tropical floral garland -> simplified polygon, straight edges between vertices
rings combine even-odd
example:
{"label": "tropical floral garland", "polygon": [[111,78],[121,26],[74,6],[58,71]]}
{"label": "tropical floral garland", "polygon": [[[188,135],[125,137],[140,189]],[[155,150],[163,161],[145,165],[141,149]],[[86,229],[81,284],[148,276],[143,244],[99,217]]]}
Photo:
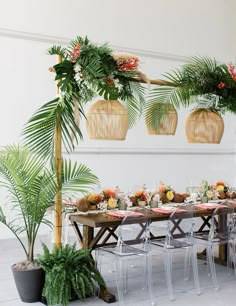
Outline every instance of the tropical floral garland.
{"label": "tropical floral garland", "polygon": [[143,104],[145,99],[143,98],[144,88],[138,83],[133,80],[141,75],[138,70],[139,64],[139,59],[134,55],[123,53],[115,53],[105,44],[99,46],[89,41],[88,38],[77,37],[70,45],[67,49],[55,46],[52,47],[49,51],[50,54],[56,54],[62,56],[62,62],[54,66],[53,69],[56,73],[56,80],[60,80],[58,84],[62,95],[67,99],[73,97],[81,103],[85,103],[92,100],[96,96],[102,96],[107,100],[115,100],[119,99],[125,103],[132,101],[138,105]]}
{"label": "tropical floral garland", "polygon": [[190,104],[194,104],[194,107],[199,109],[206,108],[221,113],[229,112],[236,113],[236,67],[232,64],[219,63],[214,59],[207,57],[196,56],[189,59],[186,64],[177,69],[165,74],[165,81],[166,81],[173,85],[165,86],[159,86],[151,91],[149,100],[145,107],[145,118],[148,125],[155,130],[159,130],[160,124],[164,117],[166,112],[159,113],[159,111],[162,106],[171,104],[178,108],[180,106],[188,107]]}

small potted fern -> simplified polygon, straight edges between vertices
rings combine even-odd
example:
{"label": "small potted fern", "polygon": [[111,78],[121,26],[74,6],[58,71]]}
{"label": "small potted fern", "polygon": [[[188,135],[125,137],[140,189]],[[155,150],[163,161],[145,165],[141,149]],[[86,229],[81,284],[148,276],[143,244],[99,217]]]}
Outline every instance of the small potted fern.
{"label": "small potted fern", "polygon": [[45,243],[43,245],[44,254],[38,257],[38,262],[45,272],[45,284],[43,294],[48,305],[60,305],[67,306],[70,300],[71,300],[75,297],[81,299],[94,294],[95,284],[105,287],[104,280],[96,268],[92,257],[89,250],[81,249],[77,251],[75,245],[65,245],[60,248],[55,246],[51,253]]}

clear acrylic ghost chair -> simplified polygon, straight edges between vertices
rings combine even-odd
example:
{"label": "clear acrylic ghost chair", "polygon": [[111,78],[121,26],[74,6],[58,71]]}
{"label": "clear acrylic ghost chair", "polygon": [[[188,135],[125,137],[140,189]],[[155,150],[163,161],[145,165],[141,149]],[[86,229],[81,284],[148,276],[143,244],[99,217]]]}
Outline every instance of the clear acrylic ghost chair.
{"label": "clear acrylic ghost chair", "polygon": [[218,206],[213,210],[210,222],[210,229],[208,233],[200,233],[196,234],[196,239],[200,240],[206,245],[206,249],[207,261],[212,279],[213,284],[216,290],[218,290],[219,286],[216,274],[216,270],[214,257],[214,253],[215,247],[219,247],[221,245],[225,245],[227,249],[227,270],[228,272],[232,271],[233,266],[236,275],[236,217],[235,208],[227,201]]}
{"label": "clear acrylic ghost chair", "polygon": [[194,193],[198,193],[200,188],[198,187],[200,186],[188,186],[190,187],[186,187],[186,193],[189,193],[190,194],[194,192]]}
{"label": "clear acrylic ghost chair", "polygon": [[[114,260],[115,258],[116,268],[116,281],[119,303],[120,306],[124,306],[126,302],[126,297],[128,293],[128,268],[130,267],[127,262],[131,259],[134,259],[138,257],[144,257],[144,277],[145,289],[147,289],[150,302],[150,305],[154,305],[152,291],[152,267],[151,263],[150,240],[149,242],[150,234],[150,222],[148,218],[148,211],[145,209],[137,212],[143,214],[143,216],[135,216],[132,211],[126,215],[122,220],[118,230],[118,239],[116,245],[97,248],[95,252],[95,260],[96,260],[98,269],[101,270],[102,263],[101,263],[104,253],[109,253]],[[128,226],[129,231],[125,230]]]}
{"label": "clear acrylic ghost chair", "polygon": [[194,236],[195,216],[195,209],[193,204],[185,204],[175,208],[175,209],[171,214],[167,223],[166,232],[165,238],[151,240],[151,244],[155,246],[163,248],[164,261],[167,284],[169,295],[171,301],[175,300],[172,279],[172,258],[173,252],[177,250],[183,249],[185,250],[184,271],[184,279],[188,281],[189,273],[190,260],[192,260],[192,264],[194,281],[197,294],[200,295],[200,288],[198,272],[197,254]]}

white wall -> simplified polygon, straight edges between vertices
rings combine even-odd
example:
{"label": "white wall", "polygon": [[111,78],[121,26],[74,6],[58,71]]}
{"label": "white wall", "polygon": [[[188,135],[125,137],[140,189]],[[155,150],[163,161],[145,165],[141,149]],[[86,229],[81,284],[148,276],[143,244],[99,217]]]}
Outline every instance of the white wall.
{"label": "white wall", "polygon": [[[53,44],[64,42],[78,35],[86,35],[96,42],[108,42],[120,50],[128,50],[140,56],[143,71],[152,78],[160,78],[163,73],[182,64],[186,56],[200,54],[213,56],[223,61],[234,61],[236,53],[235,24],[234,18],[235,0],[222,1],[218,0],[193,0],[165,1],[161,0],[137,1],[88,0],[84,1],[72,0],[42,0],[37,2],[28,0],[8,0],[2,5],[0,15],[1,97],[0,128],[0,146],[18,141],[23,124],[39,106],[54,97],[55,87],[52,74],[47,69],[54,64],[56,58],[46,55],[46,50]],[[130,130],[124,142],[108,142],[89,141],[84,132],[84,142],[79,144],[78,148],[71,157],[87,164],[99,177],[103,186],[111,186],[118,185],[127,190],[134,184],[146,184],[151,185],[161,180],[174,186],[176,190],[183,191],[186,185],[199,183],[204,178],[212,182],[221,179],[235,185],[235,142],[236,124],[234,115],[225,115],[225,132],[220,145],[191,145],[186,142],[184,128],[188,110],[180,110],[176,136],[148,136],[142,119],[134,129]],[[0,238],[8,236],[1,226]]]}

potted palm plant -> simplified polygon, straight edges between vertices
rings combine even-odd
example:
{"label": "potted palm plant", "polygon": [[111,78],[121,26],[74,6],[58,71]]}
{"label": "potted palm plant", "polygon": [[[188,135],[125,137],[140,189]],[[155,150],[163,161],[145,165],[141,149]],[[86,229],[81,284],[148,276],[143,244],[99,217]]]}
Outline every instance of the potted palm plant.
{"label": "potted palm plant", "polygon": [[[23,302],[35,302],[41,299],[42,290],[44,282],[44,271],[34,259],[34,247],[40,225],[44,223],[49,225],[50,223],[45,217],[46,210],[54,201],[55,196],[59,188],[55,167],[47,167],[45,162],[42,158],[31,152],[25,147],[21,147],[14,145],[4,148],[0,153],[0,177],[1,185],[7,192],[9,200],[8,206],[11,210],[11,218],[14,213],[15,219],[9,220],[0,206],[0,221],[8,227],[16,237],[20,243],[25,253],[25,260],[15,264],[12,267],[13,274],[20,297]],[[98,180],[85,165],[73,164],[69,161],[63,161],[62,168],[62,179],[61,192],[84,191],[91,184],[96,184]],[[26,236],[26,242],[21,235],[23,232]]]}

